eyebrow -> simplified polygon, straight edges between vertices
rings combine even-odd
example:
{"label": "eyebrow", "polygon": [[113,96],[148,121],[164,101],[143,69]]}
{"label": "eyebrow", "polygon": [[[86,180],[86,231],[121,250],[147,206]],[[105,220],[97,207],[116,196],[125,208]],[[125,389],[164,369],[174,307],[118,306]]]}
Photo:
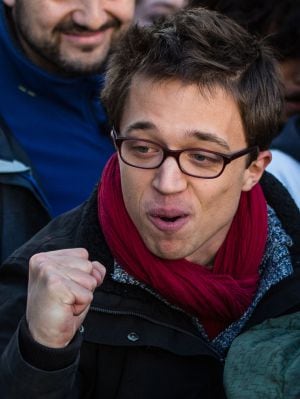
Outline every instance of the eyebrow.
{"label": "eyebrow", "polygon": [[[215,134],[207,132],[201,131],[196,129],[194,130],[189,130],[184,134],[188,137],[195,137],[200,140],[203,141],[211,142],[215,143],[219,145],[223,148],[229,151],[230,151],[230,148],[227,142]],[[131,133],[132,131],[139,130],[144,130],[157,129],[156,125],[151,122],[145,121],[138,121],[128,126],[124,132],[126,135]]]}
{"label": "eyebrow", "polygon": [[153,123],[144,121],[139,121],[132,124],[127,127],[124,133],[126,134],[130,134],[132,131],[139,130],[144,130],[155,129],[156,127]]}
{"label": "eyebrow", "polygon": [[187,132],[187,136],[196,136],[199,140],[204,141],[211,142],[215,143],[219,145],[225,149],[229,151],[230,151],[230,148],[227,142],[213,133],[205,132],[197,130],[195,130]]}

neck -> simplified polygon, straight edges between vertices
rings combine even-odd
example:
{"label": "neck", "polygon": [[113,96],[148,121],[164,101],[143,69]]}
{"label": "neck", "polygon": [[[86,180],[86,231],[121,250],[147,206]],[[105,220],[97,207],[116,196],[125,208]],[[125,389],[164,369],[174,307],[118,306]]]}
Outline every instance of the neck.
{"label": "neck", "polygon": [[186,260],[193,263],[201,265],[210,270],[213,268],[215,257],[219,249],[225,240],[230,228],[233,218],[232,220],[224,226],[220,228],[218,232],[213,235],[214,239],[212,241],[212,237],[208,237],[208,238],[196,252],[186,257]]}

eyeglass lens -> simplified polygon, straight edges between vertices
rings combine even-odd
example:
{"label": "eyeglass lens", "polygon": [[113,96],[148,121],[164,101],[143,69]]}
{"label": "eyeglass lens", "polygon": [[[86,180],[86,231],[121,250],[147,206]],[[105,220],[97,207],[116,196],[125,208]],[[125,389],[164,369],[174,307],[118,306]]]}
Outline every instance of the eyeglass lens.
{"label": "eyeglass lens", "polygon": [[[173,155],[172,151],[166,155],[176,158],[182,171],[193,176],[206,177],[213,177],[217,175],[222,171],[224,164],[224,160],[220,155],[208,152],[204,150],[190,149],[181,151],[179,156]],[[133,166],[149,169],[159,167],[165,156],[165,151],[160,146],[150,142],[141,140],[133,140],[123,140],[121,147],[121,156],[125,162]]]}

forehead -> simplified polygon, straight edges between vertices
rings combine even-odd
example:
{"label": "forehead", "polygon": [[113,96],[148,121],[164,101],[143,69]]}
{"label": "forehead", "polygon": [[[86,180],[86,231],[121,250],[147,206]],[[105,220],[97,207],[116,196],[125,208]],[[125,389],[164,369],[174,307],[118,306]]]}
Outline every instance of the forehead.
{"label": "forehead", "polygon": [[201,88],[196,84],[184,84],[178,80],[156,81],[152,79],[139,76],[133,79],[128,96],[125,102],[120,124],[120,130],[123,136],[141,132],[151,139],[158,139],[168,144],[172,143],[176,146],[188,137],[199,139],[199,135],[191,133],[196,132],[207,133],[207,137],[214,136],[227,143],[230,150],[246,145],[244,130],[238,106],[232,95],[220,87],[209,88]]}

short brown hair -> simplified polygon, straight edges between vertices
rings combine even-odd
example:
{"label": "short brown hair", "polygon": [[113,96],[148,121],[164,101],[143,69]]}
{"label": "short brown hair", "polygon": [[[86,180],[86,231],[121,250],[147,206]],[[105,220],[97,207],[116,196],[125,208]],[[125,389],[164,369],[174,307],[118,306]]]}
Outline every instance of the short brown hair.
{"label": "short brown hair", "polygon": [[267,148],[278,131],[283,102],[277,64],[269,48],[241,27],[223,15],[203,8],[182,10],[164,21],[149,27],[132,26],[120,41],[109,63],[102,98],[111,123],[118,128],[133,77],[139,75],[159,81],[171,79],[179,80],[186,84],[197,84],[200,89],[207,88],[221,87],[231,94],[236,101],[239,108],[245,131],[248,145],[258,145],[262,150]]}

